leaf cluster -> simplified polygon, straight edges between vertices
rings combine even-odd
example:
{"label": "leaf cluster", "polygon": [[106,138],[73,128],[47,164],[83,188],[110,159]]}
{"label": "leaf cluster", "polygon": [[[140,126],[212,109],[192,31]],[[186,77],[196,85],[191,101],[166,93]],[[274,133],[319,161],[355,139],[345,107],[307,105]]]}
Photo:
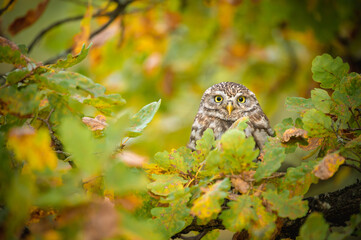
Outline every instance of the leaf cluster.
{"label": "leaf cluster", "polygon": [[[360,148],[361,92],[361,76],[356,73],[349,73],[349,66],[339,58],[332,58],[328,53],[315,58],[312,67],[313,77],[315,81],[320,83],[320,87],[311,91],[311,98],[287,98],[286,109],[299,113],[299,117],[295,120],[288,118],[275,126],[276,136],[268,140],[260,154],[252,138],[246,138],[243,131],[247,126],[247,119],[241,120],[236,127],[228,130],[219,140],[215,141],[212,130],[207,129],[201,139],[197,141],[196,152],[183,147],[167,152],[158,152],[146,167],[148,175],[153,181],[147,185],[155,200],[151,204],[152,221],[157,224],[167,238],[174,236],[181,237],[189,231],[191,225],[206,225],[216,220],[221,220],[224,227],[233,232],[247,232],[250,239],[273,239],[281,229],[284,222],[307,216],[308,204],[303,198],[312,184],[333,176],[342,164],[360,170],[361,156]],[[359,224],[359,215],[353,217],[349,225],[343,230],[335,230],[330,234],[329,226],[320,214],[314,213],[308,217],[305,225],[301,228],[300,235],[302,239],[333,239],[337,236],[343,239],[353,232]],[[288,155],[298,149],[309,153],[299,166],[289,167],[285,173],[277,172]],[[199,231],[195,238],[217,239],[217,226],[214,230],[207,228]]]}
{"label": "leaf cluster", "polygon": [[[123,151],[127,140],[140,135],[144,129],[152,119],[160,106],[160,101],[151,103],[145,106],[137,113],[133,115],[124,107],[125,101],[119,94],[107,94],[105,88],[82,74],[68,70],[86,58],[90,47],[83,46],[79,54],[68,56],[54,64],[45,65],[28,58],[16,45],[5,39],[1,39],[0,62],[10,63],[16,68],[4,76],[5,80],[0,87],[0,180],[0,217],[1,239],[17,239],[29,231],[34,238],[47,238],[49,234],[58,239],[73,239],[75,235],[81,234],[89,239],[109,238],[146,239],[162,239],[160,235],[153,232],[153,225],[133,213],[141,204],[141,196],[145,194],[147,179],[145,173],[140,169],[132,167]],[[121,219],[127,219],[126,224]]]}

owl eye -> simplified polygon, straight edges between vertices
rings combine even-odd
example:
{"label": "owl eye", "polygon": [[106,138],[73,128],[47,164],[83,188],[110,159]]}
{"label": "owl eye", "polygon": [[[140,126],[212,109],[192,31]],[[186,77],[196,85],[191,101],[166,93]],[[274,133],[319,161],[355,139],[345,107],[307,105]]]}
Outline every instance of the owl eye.
{"label": "owl eye", "polygon": [[223,100],[223,97],[218,95],[214,97],[215,102],[219,103],[220,102]]}
{"label": "owl eye", "polygon": [[240,103],[244,103],[246,100],[247,99],[243,96],[242,96],[238,98],[238,102]]}

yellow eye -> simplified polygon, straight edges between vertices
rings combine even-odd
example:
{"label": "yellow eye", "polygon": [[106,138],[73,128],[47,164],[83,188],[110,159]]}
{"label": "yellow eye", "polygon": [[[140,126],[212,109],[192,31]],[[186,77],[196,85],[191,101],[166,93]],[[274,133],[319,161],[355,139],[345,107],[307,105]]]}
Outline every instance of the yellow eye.
{"label": "yellow eye", "polygon": [[220,102],[223,100],[223,97],[218,95],[214,97],[215,102],[219,103]]}
{"label": "yellow eye", "polygon": [[238,98],[238,102],[240,103],[244,103],[246,100],[246,98],[242,96]]}

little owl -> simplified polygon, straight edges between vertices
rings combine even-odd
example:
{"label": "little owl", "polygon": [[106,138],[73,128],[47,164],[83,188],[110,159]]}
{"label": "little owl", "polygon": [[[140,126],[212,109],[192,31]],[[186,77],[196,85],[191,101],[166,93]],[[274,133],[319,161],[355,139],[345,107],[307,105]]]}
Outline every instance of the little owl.
{"label": "little owl", "polygon": [[270,126],[269,121],[260,106],[254,93],[243,85],[232,82],[222,82],[212,86],[205,91],[202,97],[200,104],[199,109],[194,121],[188,146],[191,149],[195,151],[196,141],[200,139],[207,128],[212,128],[216,140],[220,139],[223,133],[229,129],[235,121],[243,117],[249,117],[248,126],[245,130],[246,137],[253,136],[257,148],[262,149],[268,136],[274,136],[274,131]]}

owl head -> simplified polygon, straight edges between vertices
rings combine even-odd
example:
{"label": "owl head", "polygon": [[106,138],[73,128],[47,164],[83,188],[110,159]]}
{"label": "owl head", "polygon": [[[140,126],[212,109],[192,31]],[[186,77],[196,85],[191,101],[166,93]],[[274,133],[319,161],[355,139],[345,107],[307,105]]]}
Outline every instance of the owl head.
{"label": "owl head", "polygon": [[222,82],[212,86],[205,91],[203,95],[199,110],[201,112],[205,115],[215,117],[223,120],[230,121],[235,121],[242,117],[247,116],[260,107],[258,102],[254,93],[244,86],[244,85],[232,82]]}

